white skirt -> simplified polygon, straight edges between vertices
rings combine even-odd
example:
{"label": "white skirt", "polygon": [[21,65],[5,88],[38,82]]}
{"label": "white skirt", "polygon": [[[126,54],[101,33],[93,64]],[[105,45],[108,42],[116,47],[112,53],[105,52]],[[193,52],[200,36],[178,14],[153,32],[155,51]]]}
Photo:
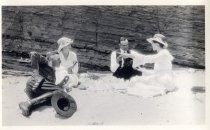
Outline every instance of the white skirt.
{"label": "white skirt", "polygon": [[69,74],[65,71],[56,71],[56,80],[55,84],[59,84],[67,75],[69,78],[68,82],[63,86],[65,87],[70,87],[78,85],[78,80],[79,82],[78,77],[76,74]]}
{"label": "white skirt", "polygon": [[171,73],[161,73],[159,74],[154,74],[150,76],[133,77],[131,80],[131,83],[128,89],[127,88],[127,93],[131,95],[133,95],[145,97],[153,97],[166,94],[166,92],[174,91],[176,87],[175,86],[173,79],[173,74]]}

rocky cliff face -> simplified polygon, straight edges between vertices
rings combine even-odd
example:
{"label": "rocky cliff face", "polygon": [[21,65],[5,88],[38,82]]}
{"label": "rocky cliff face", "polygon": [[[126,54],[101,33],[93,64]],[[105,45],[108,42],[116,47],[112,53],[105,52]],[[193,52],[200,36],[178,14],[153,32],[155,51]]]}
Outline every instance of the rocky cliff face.
{"label": "rocky cliff face", "polygon": [[28,57],[28,54],[31,50],[45,53],[50,50],[54,50],[58,47],[56,41],[63,36],[70,36],[74,35],[75,39],[75,43],[73,47],[77,53],[81,71],[90,70],[109,70],[110,60],[110,52],[118,47],[118,41],[121,36],[125,36],[129,39],[131,47],[142,53],[151,53],[152,51],[151,46],[147,43],[145,39],[152,36],[156,33],[163,33],[168,39],[169,49],[174,57],[175,57],[174,64],[197,68],[205,68],[205,10],[204,6],[46,6],[32,7],[8,6],[6,7],[2,7],[2,33],[3,40],[2,45],[3,49],[3,68],[17,69],[17,66],[27,66],[27,64],[22,65],[15,62],[16,58],[23,57]]}

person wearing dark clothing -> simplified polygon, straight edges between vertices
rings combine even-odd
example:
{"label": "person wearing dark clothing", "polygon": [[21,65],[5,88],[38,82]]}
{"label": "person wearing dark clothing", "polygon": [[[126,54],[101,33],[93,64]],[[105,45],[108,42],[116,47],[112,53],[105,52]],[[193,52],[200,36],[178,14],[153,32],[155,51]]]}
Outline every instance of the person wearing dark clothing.
{"label": "person wearing dark clothing", "polygon": [[65,83],[67,79],[63,80],[60,85],[55,85],[55,72],[53,68],[53,60],[54,62],[53,56],[57,54],[48,53],[46,57],[39,54],[40,53],[35,52],[31,52],[31,65],[34,70],[32,75],[28,80],[26,84],[25,92],[29,98],[29,100],[25,102],[21,102],[19,105],[20,109],[22,110],[22,114],[25,116],[29,116],[32,108],[39,104],[45,103],[49,101],[53,94],[54,94],[59,91],[62,91],[62,87],[61,86]]}
{"label": "person wearing dark clothing", "polygon": [[133,60],[132,58],[124,57],[123,58],[123,54],[132,54],[134,55],[138,53],[134,51],[129,49],[129,44],[127,39],[123,37],[121,37],[120,40],[120,45],[119,43],[120,49],[113,51],[111,55],[111,63],[110,68],[113,73],[113,77],[114,76],[118,78],[122,78],[126,80],[127,80],[134,76],[141,76],[142,74],[142,72],[137,70],[137,69],[133,67]]}

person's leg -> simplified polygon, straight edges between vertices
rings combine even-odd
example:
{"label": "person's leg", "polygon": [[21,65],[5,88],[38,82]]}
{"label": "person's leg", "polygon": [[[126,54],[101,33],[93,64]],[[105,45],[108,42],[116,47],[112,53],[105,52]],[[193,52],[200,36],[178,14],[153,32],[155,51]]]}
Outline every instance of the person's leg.
{"label": "person's leg", "polygon": [[122,78],[122,68],[118,67],[117,69],[113,74],[114,77],[118,78]]}
{"label": "person's leg", "polygon": [[36,97],[41,97],[39,96],[43,97],[42,100],[36,101],[38,102],[34,105],[38,105],[40,104],[45,105],[49,103],[51,97],[46,97],[46,98],[43,96],[41,95],[45,95],[45,94],[50,92],[50,93],[54,91],[61,90],[62,90],[62,88],[56,85],[52,82],[45,80],[42,84],[39,89],[36,90]]}
{"label": "person's leg", "polygon": [[34,89],[32,89],[35,83],[36,83],[36,79],[35,81],[34,77],[31,76],[28,80],[26,84],[26,86],[25,90],[24,90],[29,99],[35,98],[36,96]]}
{"label": "person's leg", "polygon": [[142,74],[142,72],[134,69],[132,67],[128,66],[124,67],[122,71],[123,71],[122,76],[125,80],[128,80],[134,76],[141,76]]}
{"label": "person's leg", "polygon": [[[33,110],[33,106],[34,107],[45,102],[51,98],[52,96],[56,91],[50,91],[52,92],[48,92],[44,94],[42,94],[42,95],[32,99],[25,102],[21,102],[19,105],[20,109],[22,110],[22,114],[25,116],[29,116],[31,111],[32,108]],[[57,91],[59,91],[58,89]]]}
{"label": "person's leg", "polygon": [[[53,83],[45,80],[41,86],[41,87],[36,89],[36,91],[34,91],[32,90],[30,85],[27,84],[27,86],[25,90],[30,99],[31,100],[29,100],[25,102],[21,102],[19,105],[20,109],[22,110],[22,114],[25,116],[29,116],[30,114],[31,109],[32,109],[40,105],[41,104],[47,104],[48,100],[49,102],[51,97],[53,93],[53,92],[58,90],[61,91],[61,88],[60,88]],[[31,83],[30,81],[29,83]]]}
{"label": "person's leg", "polygon": [[126,67],[120,68],[118,68],[113,75],[114,76],[118,78],[122,78],[126,80],[130,79],[130,78],[132,75],[132,71],[130,67],[124,66]]}
{"label": "person's leg", "polygon": [[133,74],[132,67],[127,67],[127,66],[123,68],[123,77],[125,80],[129,80],[132,76]]}

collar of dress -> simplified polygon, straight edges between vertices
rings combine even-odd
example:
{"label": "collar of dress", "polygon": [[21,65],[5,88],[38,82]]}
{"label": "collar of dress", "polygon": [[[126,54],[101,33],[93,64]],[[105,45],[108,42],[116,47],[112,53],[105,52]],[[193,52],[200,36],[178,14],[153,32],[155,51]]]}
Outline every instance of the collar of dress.
{"label": "collar of dress", "polygon": [[61,51],[60,55],[61,61],[62,62],[68,61],[68,60],[70,56],[70,50],[66,59]]}

